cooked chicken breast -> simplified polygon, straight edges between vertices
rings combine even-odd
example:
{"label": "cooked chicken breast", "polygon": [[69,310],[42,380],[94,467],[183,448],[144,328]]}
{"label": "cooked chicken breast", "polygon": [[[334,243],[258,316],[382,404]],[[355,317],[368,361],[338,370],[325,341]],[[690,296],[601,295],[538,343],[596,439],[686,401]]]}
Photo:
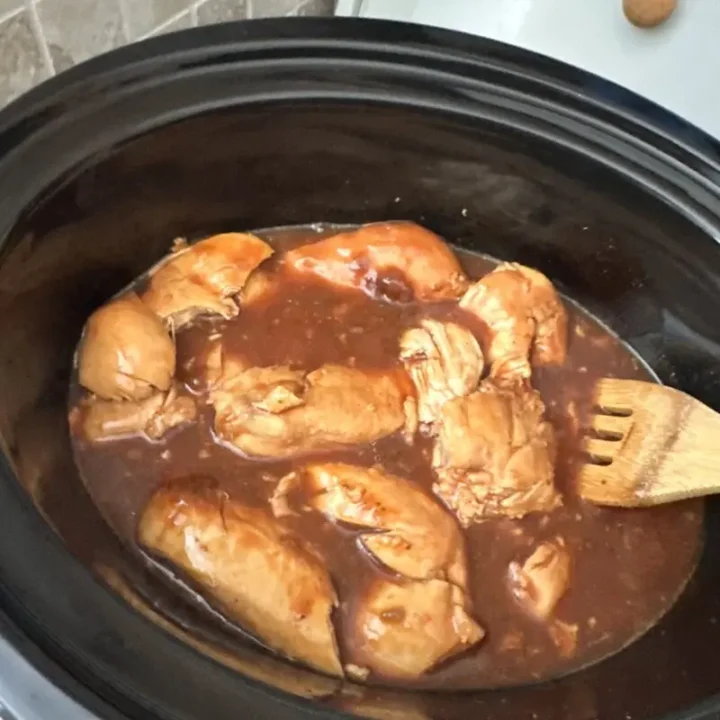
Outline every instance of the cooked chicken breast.
{"label": "cooked chicken breast", "polygon": [[102,398],[109,400],[143,400],[158,390],[165,392],[169,389],[175,372],[175,348],[172,340],[159,317],[140,301],[136,294],[130,293],[106,304],[93,313],[87,322],[78,352],[78,378],[81,385]]}
{"label": "cooked chicken breast", "polygon": [[244,233],[225,233],[216,235],[189,246],[182,246],[161,263],[151,274],[149,286],[141,298],[154,312],[177,328],[190,321],[200,314],[218,314],[225,318],[235,317],[238,312],[238,304],[234,298],[243,288],[250,275],[273,251],[269,245],[253,235]]}
{"label": "cooked chicken breast", "polygon": [[400,357],[416,388],[418,408],[418,421],[430,427],[437,421],[443,405],[451,399],[466,396],[478,387],[484,363],[480,346],[472,333],[467,328],[451,322],[442,322],[426,318],[421,321],[420,326],[406,331],[400,339]]}
{"label": "cooked chicken breast", "polygon": [[393,582],[386,580],[377,580],[366,597],[362,599],[353,620],[350,635],[353,646],[357,648],[355,661],[358,665],[392,678],[414,678],[430,670],[440,662],[477,644],[484,637],[484,631],[467,613],[465,595],[461,589],[451,583],[440,580]]}
{"label": "cooked chicken breast", "polygon": [[215,430],[218,436],[249,456],[280,458],[317,450],[331,449],[351,444],[371,442],[399,430],[405,424],[404,403],[406,393],[402,378],[397,373],[367,372],[337,365],[326,365],[310,373],[292,370],[286,367],[251,368],[217,384],[209,396],[215,409]]}
{"label": "cooked chicken breast", "polygon": [[502,515],[519,518],[530,512],[552,510],[562,502],[553,482],[556,446],[553,428],[544,418],[544,406],[537,392],[526,386],[503,387],[486,380],[474,394],[452,400],[443,406],[438,426],[439,430],[433,456],[433,464],[438,478],[433,490],[457,515],[462,525],[467,526],[488,517]]}
{"label": "cooked chicken breast", "polygon": [[330,613],[336,601],[330,580],[320,561],[283,530],[263,511],[243,506],[207,484],[196,483],[164,488],[155,493],[144,510],[139,523],[138,538],[141,545],[151,553],[170,562],[199,585],[212,603],[230,619],[238,622],[278,651],[330,674],[342,675]]}
{"label": "cooked chicken breast", "polygon": [[421,301],[453,300],[459,298],[467,287],[468,282],[455,256],[443,240],[429,231],[411,222],[388,222],[366,225],[356,230],[338,234],[311,244],[305,245],[288,253],[285,260],[287,266],[297,272],[314,274],[338,285],[360,289],[372,297],[387,298],[393,285],[406,285],[410,295]]}
{"label": "cooked chicken breast", "polygon": [[486,329],[483,348],[486,359],[491,365],[492,378],[528,379],[531,375],[531,362],[540,365],[559,365],[565,361],[567,345],[567,314],[551,282],[540,272],[515,263],[504,263],[470,287],[460,301],[460,306],[482,321]]}
{"label": "cooked chicken breast", "polygon": [[197,410],[194,399],[184,395],[179,395],[173,387],[168,393],[157,392],[141,401],[108,401],[97,398],[91,398],[78,407],[79,429],[81,435],[93,442],[130,435],[143,434],[152,439],[160,439],[169,429],[195,421]]}
{"label": "cooked chicken breast", "polygon": [[[425,672],[442,660],[478,642],[485,634],[468,613],[468,600],[466,595],[467,571],[463,539],[458,526],[447,512],[412,483],[375,468],[367,468],[341,463],[316,463],[294,472],[292,484],[285,477],[278,487],[283,499],[299,485],[308,497],[304,502],[334,521],[369,530],[359,535],[359,541],[376,560],[402,577],[396,581],[377,579],[367,595],[360,600],[352,614],[350,633],[354,664],[391,677],[415,677]],[[277,507],[279,498],[273,497]],[[285,511],[283,502],[278,505]]]}
{"label": "cooked chicken breast", "polygon": [[409,578],[420,579],[440,578],[449,580],[464,589],[466,583],[466,564],[463,538],[456,522],[447,510],[410,481],[387,473],[378,468],[369,468],[342,463],[320,463],[308,465],[297,473],[309,495],[308,505],[321,512],[333,521],[345,523],[372,531],[360,535],[360,541],[371,554],[392,571]]}
{"label": "cooked chicken breast", "polygon": [[376,579],[366,596],[353,603],[349,631],[354,666],[399,678],[417,677],[446,658],[480,641],[485,633],[470,616],[466,594],[467,572],[463,539],[458,526],[447,512],[411,482],[374,468],[367,468],[341,463],[315,463],[293,472],[281,480],[271,502],[274,509],[284,515],[294,511],[288,505],[288,495],[295,493],[296,501],[317,510],[333,521],[368,531],[359,534],[359,541],[371,556],[401,577],[395,581],[383,578]]}

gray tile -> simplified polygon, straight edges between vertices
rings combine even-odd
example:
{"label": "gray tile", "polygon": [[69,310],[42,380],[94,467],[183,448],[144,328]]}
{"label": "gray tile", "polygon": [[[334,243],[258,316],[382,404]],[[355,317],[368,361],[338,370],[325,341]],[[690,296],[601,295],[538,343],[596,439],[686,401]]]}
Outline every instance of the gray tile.
{"label": "gray tile", "polygon": [[43,61],[41,53],[34,35],[26,12],[24,11],[0,24],[0,107],[47,77],[48,73]]}
{"label": "gray tile", "polygon": [[246,19],[248,16],[247,12],[248,6],[246,0],[207,0],[202,5],[198,6],[197,11],[198,24],[207,24]]}
{"label": "gray tile", "polygon": [[23,0],[0,0],[0,18],[4,18],[11,13],[23,7],[24,3]]}
{"label": "gray tile", "polygon": [[126,25],[131,39],[136,39],[154,31],[172,18],[188,8],[190,4],[189,0],[121,0],[121,5],[125,15]]}
{"label": "gray tile", "polygon": [[159,27],[155,28],[152,32],[147,35],[152,36],[173,32],[191,27],[191,16],[189,10],[177,17],[169,23],[166,23]]}
{"label": "gray tile", "polygon": [[93,56],[112,49],[124,43],[123,21],[118,0],[46,0],[38,5],[38,11],[41,23],[55,67],[58,72]]}
{"label": "gray tile", "polygon": [[333,14],[335,4],[334,0],[252,0],[252,18],[296,16],[296,15],[305,16],[319,15],[328,16]]}

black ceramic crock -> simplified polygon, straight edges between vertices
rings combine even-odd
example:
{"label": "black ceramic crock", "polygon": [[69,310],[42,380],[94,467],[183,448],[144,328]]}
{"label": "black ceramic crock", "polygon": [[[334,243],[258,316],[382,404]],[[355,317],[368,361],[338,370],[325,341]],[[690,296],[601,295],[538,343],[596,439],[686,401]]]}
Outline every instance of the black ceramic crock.
{"label": "black ceramic crock", "polygon": [[56,683],[103,719],[234,720],[238,718],[326,718],[348,713],[378,717],[498,720],[635,720],[712,717],[720,706],[720,527],[717,504],[709,502],[706,547],[697,572],[674,610],[644,638],[609,660],[553,683],[494,692],[415,694],[342,685],[242,644],[229,654],[212,629],[182,630],[196,619],[144,575],[99,518],[78,481],[67,440],[65,401],[73,349],[86,315],[163,254],[174,236],[321,221],[356,223],[397,217],[417,220],[458,245],[536,266],[628,340],[663,379],[720,410],[720,148],[714,141],[649,103],[577,70],[508,46],[452,33],[399,24],[336,20],[285,20],[237,24],[194,30],[141,43],[84,64],[41,86],[0,113],[0,605],[3,635]]}

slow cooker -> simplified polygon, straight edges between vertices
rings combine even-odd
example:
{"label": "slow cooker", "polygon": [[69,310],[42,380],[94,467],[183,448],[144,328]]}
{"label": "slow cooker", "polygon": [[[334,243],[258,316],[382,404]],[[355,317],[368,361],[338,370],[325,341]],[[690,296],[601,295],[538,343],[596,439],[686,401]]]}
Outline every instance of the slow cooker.
{"label": "slow cooker", "polygon": [[631,344],[664,381],[720,408],[720,144],[642,99],[574,68],[497,42],[419,26],[352,20],[293,19],[213,26],[157,38],[99,57],[42,85],[0,113],[0,688],[8,718],[175,720],[368,717],[510,720],[635,720],[716,717],[720,707],[720,514],[714,500],[707,504],[705,551],[691,583],[670,613],[642,639],[608,660],[551,683],[492,692],[411,693],[338,682],[300,668],[246,644],[230,648],[218,633],[188,631],[190,611],[148,577],[100,518],[74,470],[66,423],[66,396],[74,346],[87,315],[165,253],[173,236],[321,221],[355,223],[390,218],[417,220],[457,245],[536,266]]}

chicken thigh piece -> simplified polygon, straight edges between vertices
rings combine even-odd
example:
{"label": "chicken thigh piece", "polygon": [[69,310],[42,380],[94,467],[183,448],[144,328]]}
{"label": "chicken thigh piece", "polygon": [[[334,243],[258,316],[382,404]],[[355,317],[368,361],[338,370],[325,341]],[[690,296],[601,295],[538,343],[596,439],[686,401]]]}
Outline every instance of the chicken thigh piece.
{"label": "chicken thigh piece", "polygon": [[437,477],[433,490],[455,513],[463,526],[495,516],[521,517],[530,512],[552,510],[562,502],[553,482],[556,447],[554,429],[544,418],[544,405],[537,392],[525,385],[501,386],[486,380],[474,394],[452,400],[443,406],[438,426],[439,431],[433,454],[433,464]]}
{"label": "chicken thigh piece", "polygon": [[404,402],[408,392],[399,373],[368,372],[337,365],[325,365],[309,373],[283,367],[251,368],[217,384],[210,393],[210,400],[215,409],[215,433],[247,456],[282,458],[312,451],[338,448],[352,444],[372,442],[399,430],[405,423]]}
{"label": "chicken thigh piece", "polygon": [[151,396],[140,401],[108,401],[93,397],[71,411],[71,425],[75,425],[74,418],[77,417],[77,431],[89,441],[94,442],[131,435],[142,434],[152,439],[160,439],[168,430],[195,421],[197,409],[193,398],[178,394],[175,388],[166,393],[156,392]]}
{"label": "chicken thigh piece", "polygon": [[461,589],[451,583],[439,580],[393,582],[381,579],[375,582],[367,596],[361,600],[350,629],[351,644],[355,649],[355,660],[358,665],[390,678],[405,679],[415,678],[430,670],[442,661],[477,644],[484,636],[484,630],[468,615],[465,595]]}
{"label": "chicken thigh piece", "polygon": [[335,522],[341,522],[370,530],[359,537],[365,549],[389,569],[408,578],[421,579],[439,578],[446,579],[462,588],[466,587],[467,573],[463,538],[457,523],[447,510],[410,481],[387,473],[378,468],[370,468],[341,463],[319,463],[306,466],[298,473],[305,490],[311,495],[307,504]]}
{"label": "chicken thigh piece", "polygon": [[237,316],[238,305],[234,298],[243,288],[250,275],[273,251],[269,245],[251,234],[239,233],[224,233],[207,238],[190,246],[182,245],[152,271],[148,288],[141,299],[159,316],[177,328],[189,322],[201,314],[217,314],[227,319]]}
{"label": "chicken thigh piece", "polygon": [[331,616],[336,599],[330,580],[321,562],[261,510],[246,507],[230,499],[222,492],[200,481],[162,488],[153,495],[143,512],[138,527],[138,541],[150,553],[170,562],[199,585],[212,603],[229,618],[247,628],[274,649],[329,674],[342,675]]}
{"label": "chicken thigh piece", "polygon": [[164,392],[169,389],[175,372],[176,357],[174,343],[159,317],[140,301],[136,294],[130,293],[112,301],[96,310],[87,321],[81,341],[77,358],[79,384],[105,400],[129,400],[138,401],[147,398],[157,390]]}
{"label": "chicken thigh piece", "polygon": [[456,324],[426,318],[421,321],[420,326],[405,331],[400,340],[400,357],[417,390],[418,420],[429,428],[438,420],[442,406],[451,399],[467,395],[476,389],[480,381],[484,363],[481,349],[473,334],[465,327]]}
{"label": "chicken thigh piece", "polygon": [[559,365],[565,361],[567,345],[567,314],[561,301],[551,282],[540,272],[515,263],[503,263],[469,288],[458,304],[479,319],[485,326],[486,332],[483,348],[486,358],[491,365],[491,377],[498,379],[509,377],[515,379],[528,379],[531,375],[531,362],[540,365]]}
{"label": "chicken thigh piece", "polygon": [[299,273],[312,273],[338,285],[362,290],[371,297],[382,297],[384,280],[397,281],[399,285],[406,285],[413,297],[421,301],[455,300],[460,297],[467,287],[468,282],[456,258],[447,244],[435,234],[411,222],[389,222],[365,225],[356,230],[341,233],[308,245],[300,247],[288,253],[285,259],[286,266]]}

